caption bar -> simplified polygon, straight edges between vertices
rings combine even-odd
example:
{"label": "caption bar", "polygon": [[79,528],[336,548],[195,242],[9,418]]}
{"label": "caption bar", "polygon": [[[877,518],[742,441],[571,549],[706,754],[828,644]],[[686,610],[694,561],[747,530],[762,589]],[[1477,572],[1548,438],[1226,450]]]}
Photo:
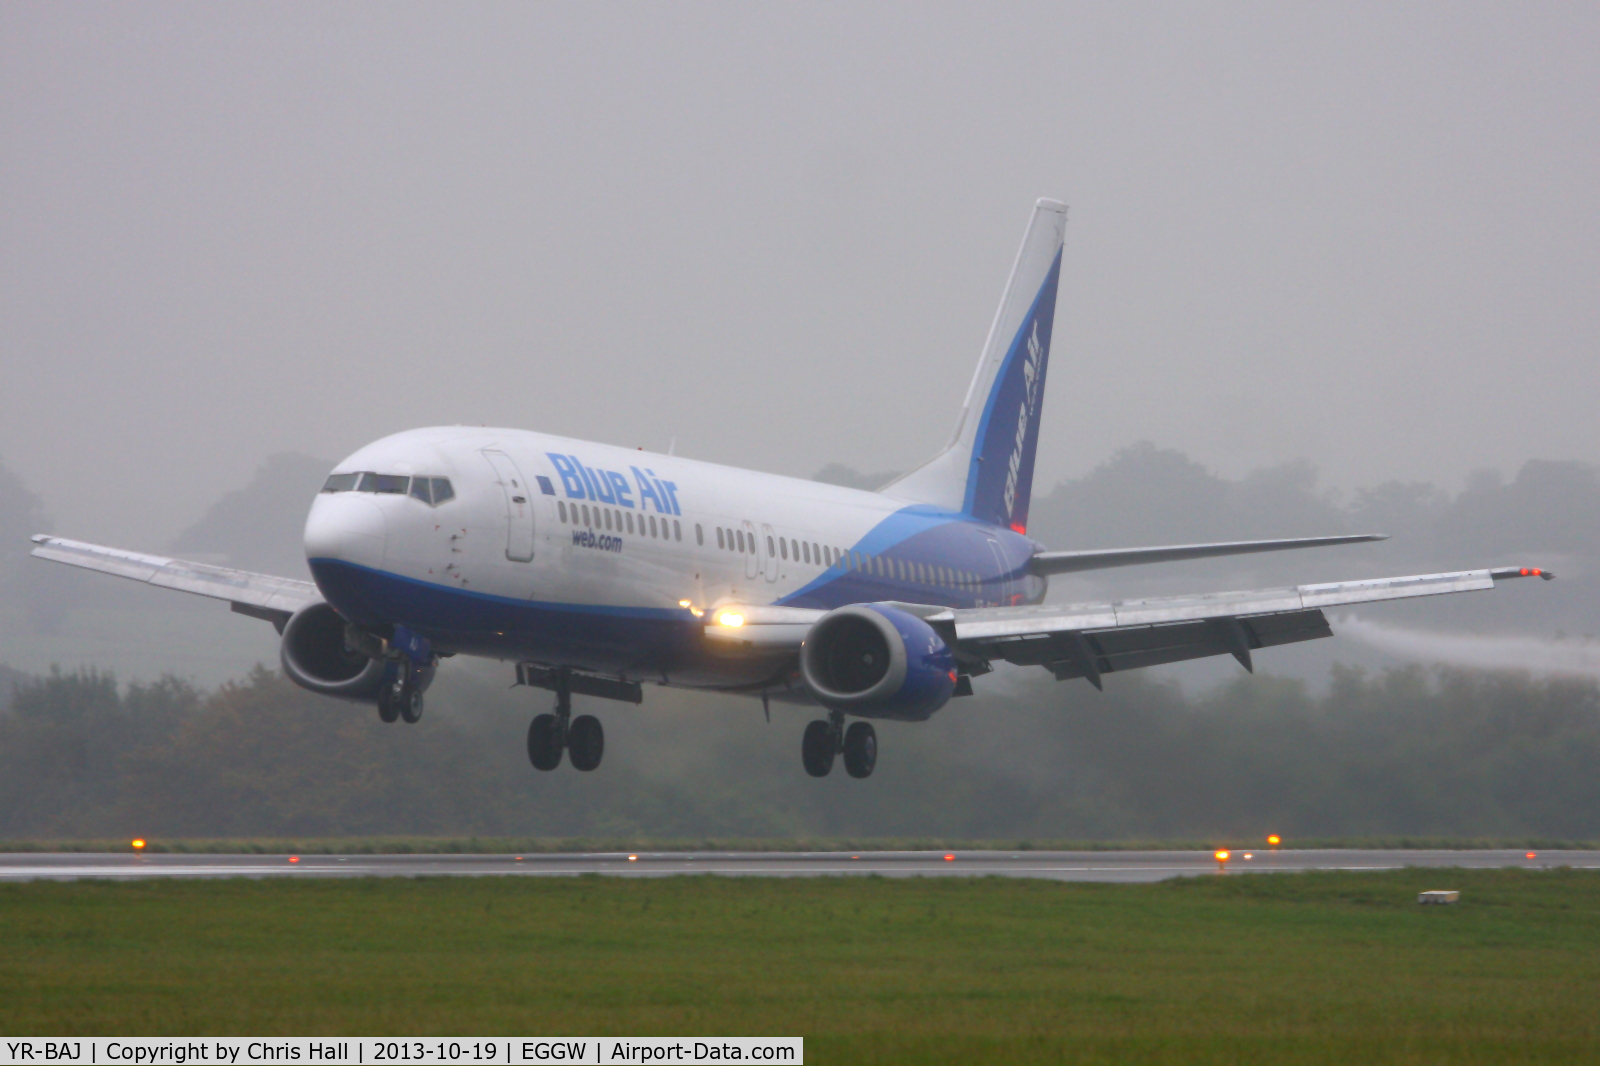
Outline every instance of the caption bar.
{"label": "caption bar", "polygon": [[803,1064],[803,1038],[704,1037],[696,1038],[555,1037],[402,1039],[398,1038],[96,1038],[69,1039],[21,1038],[3,1040],[7,1062],[22,1064],[63,1064],[163,1066],[186,1064],[237,1066],[244,1064],[308,1064],[320,1066],[383,1064],[519,1064],[544,1063],[631,1064],[770,1063]]}

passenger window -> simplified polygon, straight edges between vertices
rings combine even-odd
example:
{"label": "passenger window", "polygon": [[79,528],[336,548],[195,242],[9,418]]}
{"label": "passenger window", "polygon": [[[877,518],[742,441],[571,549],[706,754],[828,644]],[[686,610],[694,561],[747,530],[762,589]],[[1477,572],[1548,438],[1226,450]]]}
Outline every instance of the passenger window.
{"label": "passenger window", "polygon": [[772,535],[766,537],[768,549],[768,557],[776,556],[777,554]]}
{"label": "passenger window", "polygon": [[785,560],[787,560],[789,555],[787,546],[787,542],[785,538],[779,538],[780,556]]}
{"label": "passenger window", "polygon": [[453,498],[455,494],[448,478],[431,478],[433,505],[438,506]]}
{"label": "passenger window", "polygon": [[564,524],[568,522],[566,505],[564,501],[558,501],[558,513],[560,522]]}
{"label": "passenger window", "polygon": [[737,550],[741,553],[745,553],[745,539],[743,530],[736,530],[735,534],[737,546]]}
{"label": "passenger window", "polygon": [[592,525],[590,510],[587,504],[581,506],[582,508],[583,525],[588,526]]}
{"label": "passenger window", "polygon": [[722,527],[717,527],[717,540],[719,549],[725,549],[726,547],[724,540],[724,531]]}
{"label": "passenger window", "polygon": [[603,512],[604,524],[606,529],[611,530],[613,527],[613,512],[606,508]]}
{"label": "passenger window", "polygon": [[681,523],[675,519],[673,523],[674,539],[675,542],[682,542],[682,536]]}
{"label": "passenger window", "polygon": [[653,515],[648,517],[649,527],[649,535],[654,538],[658,536],[656,519]]}
{"label": "passenger window", "polygon": [[702,525],[696,522],[695,526],[696,538],[696,542],[698,546],[704,546],[705,543]]}
{"label": "passenger window", "polygon": [[429,479],[424,477],[418,477],[413,480],[410,492],[411,496],[431,506],[432,502],[429,485]]}
{"label": "passenger window", "polygon": [[328,493],[333,493],[351,491],[355,489],[360,477],[358,473],[347,473],[343,474],[333,474],[328,477],[321,491]]}

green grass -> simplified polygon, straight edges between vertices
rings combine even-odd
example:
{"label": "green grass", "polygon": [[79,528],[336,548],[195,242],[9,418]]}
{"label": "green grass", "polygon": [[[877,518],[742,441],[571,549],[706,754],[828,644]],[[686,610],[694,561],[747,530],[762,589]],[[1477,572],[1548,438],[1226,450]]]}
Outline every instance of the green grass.
{"label": "green grass", "polygon": [[[225,1035],[428,1034],[804,1035],[811,1062],[1593,1062],[1600,1033],[1600,875],[1570,870],[1411,871],[1232,876],[1133,886],[997,879],[511,878],[0,884],[0,1031],[13,1034]],[[1460,888],[1461,904],[1419,908],[1417,891]]]}

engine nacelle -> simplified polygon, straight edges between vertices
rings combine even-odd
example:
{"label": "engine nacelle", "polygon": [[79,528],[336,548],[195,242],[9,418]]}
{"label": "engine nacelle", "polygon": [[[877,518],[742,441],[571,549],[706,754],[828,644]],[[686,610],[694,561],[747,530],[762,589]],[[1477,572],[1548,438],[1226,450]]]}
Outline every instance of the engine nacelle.
{"label": "engine nacelle", "polygon": [[800,653],[801,676],[816,699],[824,706],[858,716],[907,720],[925,720],[951,698],[958,675],[954,655],[939,634],[923,620],[900,609],[882,604],[856,604],[834,609],[813,624]]}
{"label": "engine nacelle", "polygon": [[372,699],[386,682],[393,682],[395,666],[348,648],[345,637],[346,620],[327,603],[315,603],[302,608],[289,619],[282,633],[280,657],[285,674],[297,684],[319,694],[355,700]]}

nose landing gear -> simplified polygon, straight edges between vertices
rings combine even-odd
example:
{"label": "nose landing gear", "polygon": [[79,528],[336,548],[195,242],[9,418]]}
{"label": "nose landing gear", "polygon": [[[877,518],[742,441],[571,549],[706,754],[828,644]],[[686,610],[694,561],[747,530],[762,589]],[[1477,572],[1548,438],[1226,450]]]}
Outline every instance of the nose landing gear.
{"label": "nose landing gear", "polygon": [[877,753],[877,741],[874,727],[868,722],[855,722],[845,731],[843,712],[833,711],[827,720],[815,720],[808,724],[802,737],[802,759],[806,772],[813,777],[825,777],[831,772],[836,756],[842,753],[846,771],[851,776],[858,779],[869,777],[875,768]]}
{"label": "nose landing gear", "polygon": [[409,724],[416,724],[423,715],[424,699],[419,669],[410,659],[401,659],[397,664],[395,679],[378,691],[377,707],[380,720],[385,723],[392,723],[402,719]]}
{"label": "nose landing gear", "polygon": [[564,752],[570,753],[573,767],[582,773],[598,769],[604,753],[604,733],[600,721],[592,715],[583,715],[573,719],[571,715],[571,691],[566,673],[562,672],[557,676],[555,688],[557,697],[554,713],[536,715],[530,725],[527,744],[529,759],[534,768],[541,771],[553,770],[559,766]]}

